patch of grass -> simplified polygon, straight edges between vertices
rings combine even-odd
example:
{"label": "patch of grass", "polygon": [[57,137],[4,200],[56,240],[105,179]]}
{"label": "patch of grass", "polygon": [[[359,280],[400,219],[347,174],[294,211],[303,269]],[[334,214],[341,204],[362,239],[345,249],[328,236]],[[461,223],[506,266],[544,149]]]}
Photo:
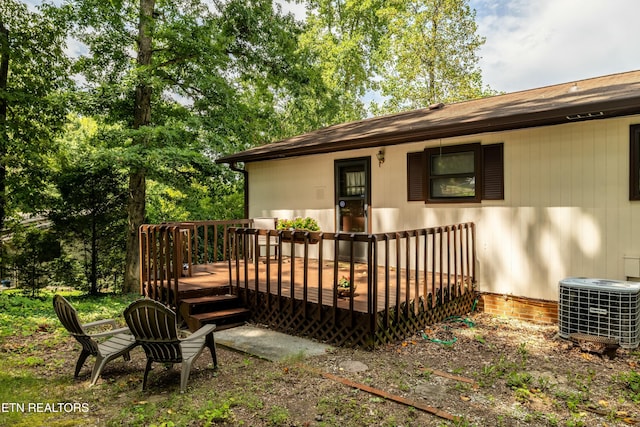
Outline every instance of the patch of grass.
{"label": "patch of grass", "polygon": [[289,412],[286,408],[276,405],[269,409],[266,419],[268,425],[273,426],[277,426],[284,425],[288,421],[290,416]]}
{"label": "patch of grass", "polygon": [[[52,303],[54,292],[42,291],[40,296],[33,298],[25,296],[21,290],[9,290],[0,293],[0,338],[4,338],[18,335],[23,336],[29,336],[37,332],[51,332],[63,329],[55,314]],[[68,299],[78,312],[82,322],[88,322],[106,318],[119,318],[121,324],[125,324],[121,314],[128,304],[140,297],[136,294],[118,295],[86,296],[77,291],[59,293]]]}
{"label": "patch of grass", "polygon": [[284,360],[281,361],[281,363],[286,364],[290,364],[292,365],[303,362],[305,358],[305,354],[304,350],[300,350],[298,353],[287,356]]}
{"label": "patch of grass", "polygon": [[552,385],[550,377],[543,375],[538,378],[537,382],[539,387],[541,391],[546,391],[551,389]]}
{"label": "patch of grass", "polygon": [[21,360],[20,364],[22,365],[31,367],[40,366],[44,365],[44,360],[42,357],[34,356],[27,356],[27,357]]}
{"label": "patch of grass", "polygon": [[513,389],[528,388],[528,385],[532,382],[532,377],[530,373],[524,372],[523,373],[517,372],[510,372],[507,377],[506,384]]}
{"label": "patch of grass", "polygon": [[68,382],[37,377],[30,369],[30,364],[24,364],[24,369],[17,364],[3,359],[0,363],[0,402],[13,404],[11,412],[5,412],[0,415],[0,425],[15,426],[33,426],[37,425],[58,426],[79,426],[84,424],[81,420],[82,413],[65,413],[61,415],[59,411],[55,412],[44,407],[37,407],[33,405],[55,404],[67,402],[81,402],[66,394]]}
{"label": "patch of grass", "polygon": [[564,399],[567,407],[572,413],[576,413],[580,411],[580,405],[581,405],[589,401],[588,396],[583,392],[579,391],[577,392],[571,392],[566,394],[562,396]]}
{"label": "patch of grass", "polygon": [[569,376],[570,380],[577,389],[585,393],[588,393],[595,378],[596,372],[592,369],[587,369],[586,375],[580,372],[574,374]]}
{"label": "patch of grass", "polygon": [[401,381],[398,385],[398,389],[404,392],[408,392],[411,388],[409,384],[404,381]]}
{"label": "patch of grass", "polygon": [[486,342],[485,338],[481,335],[478,335],[478,334],[474,336],[474,339],[478,342],[484,345]]}
{"label": "patch of grass", "polygon": [[[139,401],[122,409],[120,416],[121,416],[123,425],[140,426],[144,425],[150,420],[154,419],[159,422],[158,417],[153,414],[157,414],[159,409],[155,403],[150,403],[146,401]],[[118,425],[112,421],[109,425],[113,426]]]}
{"label": "patch of grass", "polygon": [[531,392],[526,388],[517,388],[515,391],[515,397],[516,401],[521,402],[523,403],[528,401],[531,400]]}
{"label": "patch of grass", "polygon": [[481,387],[489,387],[493,385],[497,379],[502,378],[510,372],[514,371],[518,367],[513,363],[508,361],[504,355],[500,355],[500,357],[492,363],[487,364],[483,366],[478,377],[478,382]]}
{"label": "patch of grass", "polygon": [[526,365],[529,357],[529,353],[527,348],[526,347],[526,342],[519,344],[517,351],[521,359],[521,366],[524,368]]}
{"label": "patch of grass", "polygon": [[622,373],[614,377],[613,380],[622,383],[625,388],[624,390],[626,395],[635,403],[640,403],[640,374],[636,371],[631,371],[626,373]]}
{"label": "patch of grass", "polygon": [[372,425],[380,423],[376,418],[366,411],[363,405],[354,398],[346,395],[332,395],[321,398],[316,406],[317,413],[321,415],[322,419],[319,425],[324,426],[349,425]]}
{"label": "patch of grass", "polygon": [[215,404],[211,401],[208,402],[204,412],[197,417],[203,422],[204,427],[210,426],[216,423],[234,423],[234,416],[232,408],[237,403],[232,399],[228,401],[219,402]]}

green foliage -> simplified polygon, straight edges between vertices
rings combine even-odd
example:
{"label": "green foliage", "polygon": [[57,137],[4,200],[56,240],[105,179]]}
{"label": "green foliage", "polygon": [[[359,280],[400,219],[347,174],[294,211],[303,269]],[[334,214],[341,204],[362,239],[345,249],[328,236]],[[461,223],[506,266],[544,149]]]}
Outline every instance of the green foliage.
{"label": "green foliage", "polygon": [[267,415],[267,425],[272,426],[281,426],[286,424],[289,418],[289,413],[287,409],[283,407],[277,405],[270,408]]}
{"label": "green foliage", "polygon": [[43,229],[36,227],[30,227],[22,229],[18,229],[13,235],[8,248],[9,257],[16,268],[18,272],[18,277],[20,286],[29,290],[32,296],[36,295],[40,289],[53,283],[53,278],[56,273],[54,261],[58,259],[62,255],[60,243],[54,233],[47,229]]}
{"label": "green foliage", "polygon": [[375,53],[375,58],[381,79],[380,92],[384,100],[381,104],[371,106],[374,114],[390,113],[419,108],[425,108],[434,103],[450,103],[484,96],[492,92],[483,90],[482,85],[481,71],[478,66],[477,52],[485,40],[477,34],[477,25],[475,21],[475,11],[469,7],[469,0],[404,0],[387,2],[386,7],[379,9],[379,16],[387,23],[387,30],[382,37],[379,48]]}
{"label": "green foliage", "polygon": [[[0,338],[15,335],[27,336],[39,330],[55,330],[64,331],[54,311],[52,303],[53,293],[46,290],[40,292],[40,296],[36,298],[27,297],[20,290],[8,290],[0,293]],[[129,303],[140,297],[134,294],[116,295],[105,295],[97,297],[82,296],[79,292],[58,292],[65,296],[75,307],[84,323],[107,318],[118,318]]]}
{"label": "green foliage", "polygon": [[478,381],[481,386],[487,387],[492,385],[497,379],[502,378],[510,372],[512,372],[516,369],[516,365],[513,363],[508,361],[504,355],[500,355],[500,357],[492,363],[485,364],[481,370],[481,375]]}
{"label": "green foliage", "polygon": [[217,423],[232,423],[234,420],[232,406],[236,406],[237,404],[233,399],[215,405],[210,400],[207,404],[207,409],[197,417],[203,422],[203,426],[207,427]]}
{"label": "green foliage", "polygon": [[629,372],[621,374],[615,377],[614,380],[622,383],[625,387],[625,392],[634,403],[640,403],[640,373],[636,371],[629,371]]}
{"label": "green foliage", "polygon": [[307,0],[308,13],[305,31],[300,40],[300,46],[312,52],[321,71],[321,80],[328,89],[327,93],[333,100],[323,100],[328,110],[334,110],[327,119],[329,124],[360,119],[366,116],[366,110],[362,100],[366,92],[377,87],[375,78],[376,70],[372,55],[378,48],[380,38],[385,29],[385,23],[378,13],[386,2],[382,0]]}
{"label": "green foliage", "polygon": [[377,115],[425,107],[437,102],[449,103],[493,94],[492,90],[483,88],[477,53],[485,40],[477,34],[474,10],[470,9],[468,0],[307,0],[307,25],[299,44],[314,54],[322,73],[322,79],[333,94],[335,106],[340,110],[335,116],[340,121],[349,121],[364,117],[366,108],[362,101],[367,93],[375,92],[384,100],[380,103],[372,102],[368,109],[370,114]]}
{"label": "green foliage", "polygon": [[76,138],[59,156],[57,170],[54,177],[58,198],[52,198],[52,209],[49,215],[61,237],[65,239],[67,244],[75,259],[83,266],[84,279],[80,287],[74,280],[67,284],[85,289],[94,294],[110,284],[118,287],[118,277],[121,283],[124,260],[124,238],[123,231],[126,227],[126,196],[125,177],[122,171],[105,160],[99,143],[92,144],[95,138],[90,127],[95,123],[80,122],[78,127],[68,134]]}
{"label": "green foliage", "polygon": [[317,231],[321,230],[316,220],[310,217],[297,217],[291,220],[287,219],[278,219],[276,230],[293,230]]}
{"label": "green foliage", "polygon": [[[237,0],[225,2],[206,2],[202,0],[184,0],[165,2],[122,0],[116,3],[97,0],[72,0],[68,19],[74,23],[74,34],[88,47],[76,63],[76,71],[85,78],[85,85],[78,97],[79,112],[95,117],[99,127],[97,135],[113,163],[120,166],[129,174],[128,228],[125,287],[133,289],[138,252],[135,229],[146,219],[147,179],[155,181],[154,199],[150,204],[149,218],[167,220],[212,218],[212,214],[235,215],[238,211],[239,178],[226,167],[215,165],[214,160],[222,154],[236,151],[309,130],[303,105],[313,104],[322,90],[315,77],[314,66],[306,51],[298,49],[299,24],[268,2]],[[137,61],[130,61],[131,52],[135,53]],[[298,119],[289,121],[294,111]]]}
{"label": "green foliage", "polygon": [[[172,2],[156,2],[153,15],[152,52],[149,66],[137,66],[129,60],[129,50],[136,49],[137,27],[132,25],[138,14],[139,2],[124,0],[119,5],[95,0],[75,0],[73,17],[77,25],[75,33],[88,46],[88,52],[77,61],[77,68],[87,80],[87,89],[81,99],[84,112],[103,117],[106,124],[119,124],[103,135],[118,152],[125,167],[144,167],[152,178],[160,182],[211,172],[212,159],[217,153],[234,151],[285,136],[281,114],[300,98],[313,99],[313,94],[306,93],[313,67],[298,48],[299,25],[289,16],[283,15],[269,2],[238,0],[210,4],[197,0],[183,0]],[[150,124],[139,129],[132,127],[131,93],[140,81],[153,87],[151,103],[152,111]],[[289,135],[299,133],[302,129],[289,129]]]}
{"label": "green foliage", "polygon": [[5,217],[22,212],[29,212],[42,207],[43,196],[47,193],[48,155],[57,149],[53,139],[62,129],[69,106],[66,90],[71,86],[68,69],[69,61],[64,52],[67,24],[57,13],[57,8],[44,4],[32,11],[22,2],[14,0],[3,0],[0,4],[0,228],[4,228]]}
{"label": "green foliage", "polygon": [[148,189],[147,218],[150,223],[158,223],[170,221],[186,221],[216,219],[235,219],[244,217],[244,198],[242,190],[233,186],[217,185],[218,177],[204,178],[200,180],[193,180],[189,186],[181,188],[164,184],[153,180],[148,181]]}
{"label": "green foliage", "polygon": [[529,384],[530,384],[532,380],[532,376],[527,372],[512,372],[507,375],[506,384],[513,389],[527,388]]}

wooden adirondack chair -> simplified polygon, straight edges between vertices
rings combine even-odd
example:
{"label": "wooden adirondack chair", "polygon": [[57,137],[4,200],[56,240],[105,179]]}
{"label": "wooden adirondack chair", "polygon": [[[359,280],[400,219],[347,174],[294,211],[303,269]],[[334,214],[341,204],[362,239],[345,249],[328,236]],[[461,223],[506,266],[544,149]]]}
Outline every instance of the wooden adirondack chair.
{"label": "wooden adirondack chair", "polygon": [[[114,319],[108,319],[82,324],[80,322],[76,311],[66,299],[59,295],[55,295],[53,299],[54,309],[60,321],[67,330],[82,346],[82,350],[77,361],[74,376],[77,378],[82,367],[88,356],[92,355],[96,357],[96,361],[92,370],[90,386],[95,384],[106,363],[122,355],[127,362],[131,359],[129,353],[137,344],[133,336],[128,333],[128,328],[118,328]],[[93,334],[89,334],[86,330],[103,325],[111,325],[112,330]],[[99,342],[95,339],[109,337],[106,341]]]}
{"label": "wooden adirondack chair", "polygon": [[181,378],[180,391],[184,394],[191,369],[192,364],[202,352],[205,346],[209,348],[212,356],[214,367],[217,367],[217,359],[213,334],[216,325],[209,324],[205,325],[186,338],[179,338],[176,323],[176,313],[159,302],[148,299],[143,299],[134,302],[125,309],[124,316],[128,326],[137,341],[143,348],[146,354],[147,362],[145,369],[143,383],[143,392],[146,388],[148,375],[153,362],[166,363],[181,363]]}

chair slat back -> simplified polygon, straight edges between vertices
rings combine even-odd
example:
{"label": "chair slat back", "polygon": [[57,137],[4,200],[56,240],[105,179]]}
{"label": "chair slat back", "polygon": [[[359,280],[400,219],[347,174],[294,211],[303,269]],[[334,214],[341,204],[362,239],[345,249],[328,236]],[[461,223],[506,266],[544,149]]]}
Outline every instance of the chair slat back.
{"label": "chair slat back", "polygon": [[88,335],[83,329],[78,317],[77,312],[69,302],[65,298],[60,295],[55,295],[53,301],[54,309],[60,321],[67,330],[82,346],[84,350],[95,356],[99,351],[97,342]]}
{"label": "chair slat back", "polygon": [[124,310],[124,316],[131,333],[135,336],[137,341],[141,344],[147,355],[155,361],[174,362],[181,362],[181,357],[180,342],[177,335],[176,318],[175,312],[158,302],[157,301],[145,299],[136,301]]}
{"label": "chair slat back", "polygon": [[74,335],[86,335],[86,332],[84,331],[78,318],[77,312],[65,298],[60,295],[54,295],[53,301],[54,309],[59,319],[68,332]]}

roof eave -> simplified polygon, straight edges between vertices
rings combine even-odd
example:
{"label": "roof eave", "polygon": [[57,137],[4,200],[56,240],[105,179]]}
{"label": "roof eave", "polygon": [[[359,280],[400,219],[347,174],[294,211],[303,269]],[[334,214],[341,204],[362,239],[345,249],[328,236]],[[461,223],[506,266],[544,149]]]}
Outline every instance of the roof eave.
{"label": "roof eave", "polygon": [[[456,137],[491,132],[495,132],[561,124],[592,119],[601,119],[636,114],[640,114],[640,96],[635,97],[621,98],[586,104],[574,105],[567,107],[475,120],[460,120],[454,123],[445,123],[441,125],[414,128],[382,134],[369,135],[359,138],[299,146],[295,145],[276,149],[272,148],[263,150],[259,146],[255,149],[224,156],[216,160],[216,163],[223,163],[252,162],[342,151],[376,147],[445,138]],[[603,113],[592,117],[568,119],[586,113]]]}

